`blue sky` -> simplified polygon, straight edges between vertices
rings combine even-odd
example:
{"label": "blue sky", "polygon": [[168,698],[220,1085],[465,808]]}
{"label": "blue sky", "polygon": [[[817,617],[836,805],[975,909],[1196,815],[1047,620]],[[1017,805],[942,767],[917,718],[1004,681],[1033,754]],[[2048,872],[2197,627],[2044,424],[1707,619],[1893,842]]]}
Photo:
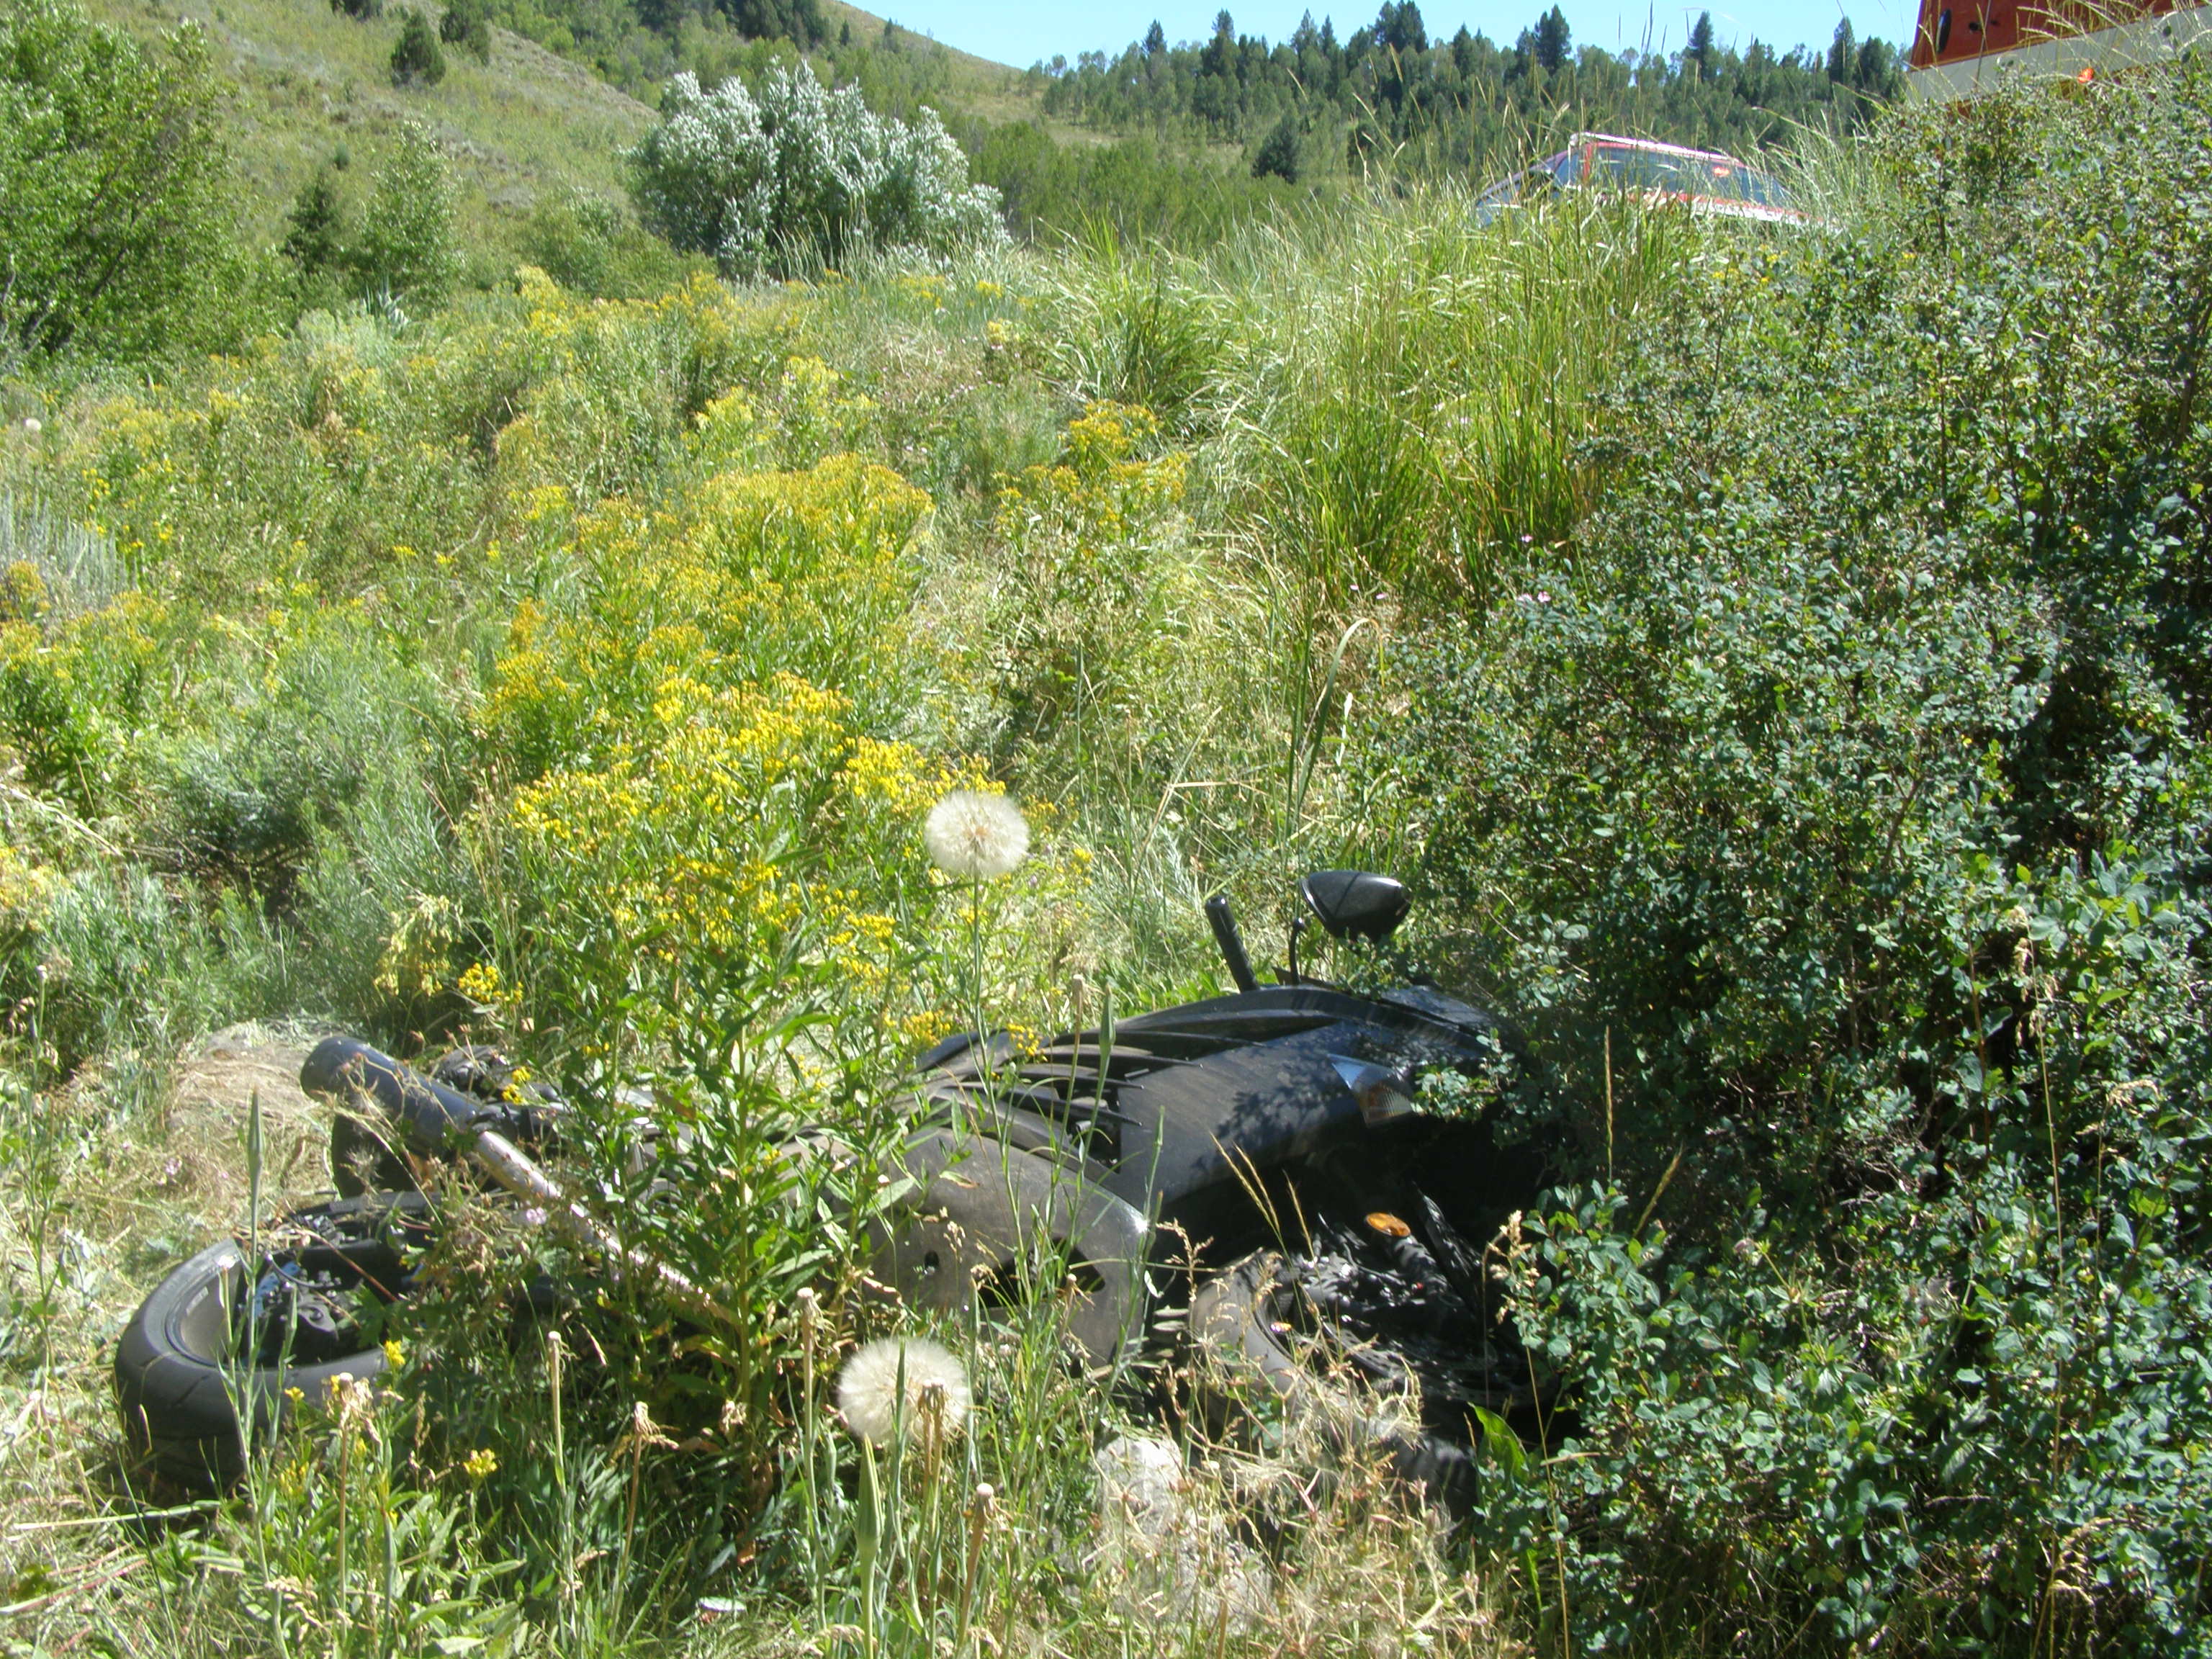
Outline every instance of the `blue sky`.
{"label": "blue sky", "polygon": [[[1205,39],[1224,0],[1102,0],[1067,8],[995,0],[868,0],[869,9],[965,52],[1022,67],[1060,53],[1072,59],[1083,50],[1119,51],[1158,19],[1170,40]],[[1876,33],[1901,42],[1909,36],[1917,8],[1901,0],[1739,0],[1710,6],[1719,38],[1741,45],[1755,36],[1781,49],[1804,43],[1825,48],[1846,11],[1860,37]],[[1560,0],[1576,41],[1615,50],[1626,46],[1678,50],[1702,7],[1650,3],[1624,10],[1618,0]],[[1508,45],[1552,3],[1541,0],[1420,0],[1423,17],[1432,37],[1449,37],[1462,24]],[[1308,0],[1226,0],[1240,32],[1280,40],[1295,29]],[[1324,2],[1312,7],[1316,20],[1332,15],[1340,31],[1374,20],[1380,0],[1340,3]]]}

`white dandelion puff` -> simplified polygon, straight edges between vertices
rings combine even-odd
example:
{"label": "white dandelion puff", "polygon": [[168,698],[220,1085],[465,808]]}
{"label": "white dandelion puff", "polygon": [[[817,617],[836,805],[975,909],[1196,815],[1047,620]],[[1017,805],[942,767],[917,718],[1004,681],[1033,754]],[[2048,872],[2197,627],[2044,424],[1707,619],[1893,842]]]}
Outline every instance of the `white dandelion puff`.
{"label": "white dandelion puff", "polygon": [[1012,872],[1028,855],[1030,828],[1018,806],[1007,796],[957,790],[942,798],[929,812],[924,828],[924,842],[933,865],[950,876],[965,879],[996,878]]}
{"label": "white dandelion puff", "polygon": [[883,1338],[862,1346],[846,1364],[837,1385],[838,1407],[848,1428],[861,1441],[874,1447],[887,1444],[899,1433],[903,1383],[903,1414],[910,1432],[916,1432],[926,1398],[938,1419],[933,1433],[945,1439],[960,1431],[972,1399],[961,1361],[939,1343],[920,1338]]}
{"label": "white dandelion puff", "polygon": [[35,416],[25,418],[22,423],[24,431],[29,435],[37,436],[42,432],[42,422]]}

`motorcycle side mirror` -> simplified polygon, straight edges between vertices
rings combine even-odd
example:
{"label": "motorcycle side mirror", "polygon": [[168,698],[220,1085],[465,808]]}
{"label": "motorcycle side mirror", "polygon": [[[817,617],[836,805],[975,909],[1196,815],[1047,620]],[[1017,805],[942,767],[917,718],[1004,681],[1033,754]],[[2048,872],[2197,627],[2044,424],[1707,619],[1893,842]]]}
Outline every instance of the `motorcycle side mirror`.
{"label": "motorcycle side mirror", "polygon": [[1310,872],[1298,884],[1301,895],[1324,927],[1335,938],[1358,937],[1380,944],[1388,941],[1410,910],[1410,897],[1401,883],[1390,877],[1352,869]]}

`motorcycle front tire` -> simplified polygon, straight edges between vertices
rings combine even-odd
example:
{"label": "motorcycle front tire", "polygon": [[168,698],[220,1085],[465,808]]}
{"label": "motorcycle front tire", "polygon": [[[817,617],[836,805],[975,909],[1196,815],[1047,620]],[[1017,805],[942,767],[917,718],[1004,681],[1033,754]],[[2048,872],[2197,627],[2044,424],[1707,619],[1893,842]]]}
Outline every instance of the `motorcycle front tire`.
{"label": "motorcycle front tire", "polygon": [[321,1405],[341,1377],[369,1382],[386,1370],[386,1356],[379,1344],[297,1364],[280,1340],[276,1364],[260,1363],[265,1334],[241,1324],[242,1312],[262,1277],[285,1263],[389,1299],[407,1273],[401,1235],[426,1235],[431,1206],[422,1193],[374,1194],[308,1206],[278,1224],[306,1240],[270,1252],[256,1265],[235,1240],[226,1240],[201,1251],[174,1269],[137,1308],[119,1339],[114,1359],[114,1383],[125,1440],[141,1467],[189,1487],[226,1486],[242,1474],[248,1437],[259,1444],[282,1426],[295,1401]]}

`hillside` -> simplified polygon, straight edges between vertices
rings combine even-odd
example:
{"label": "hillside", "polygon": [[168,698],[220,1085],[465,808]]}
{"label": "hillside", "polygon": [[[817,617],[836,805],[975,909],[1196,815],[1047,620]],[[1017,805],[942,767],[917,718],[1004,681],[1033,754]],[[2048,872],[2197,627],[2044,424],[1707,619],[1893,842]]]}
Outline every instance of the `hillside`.
{"label": "hillside", "polygon": [[228,115],[234,156],[249,189],[247,222],[264,237],[275,240],[286,208],[313,172],[341,152],[357,162],[373,159],[404,120],[422,121],[439,137],[453,161],[463,222],[488,244],[507,244],[537,200],[580,190],[611,198],[622,194],[621,155],[653,122],[651,110],[579,66],[505,29],[494,29],[491,63],[482,67],[463,52],[447,52],[446,78],[436,87],[402,89],[393,86],[387,63],[399,26],[397,9],[375,21],[360,23],[324,4],[292,0],[89,0],[92,15],[149,38],[190,18],[204,27],[235,86]]}
{"label": "hillside", "polygon": [[[483,273],[505,263],[532,207],[580,191],[609,201],[624,196],[623,156],[656,118],[647,103],[665,76],[688,66],[709,80],[791,54],[787,43],[745,42],[729,31],[690,29],[672,41],[645,35],[653,50],[621,52],[595,52],[540,12],[514,18],[567,50],[565,55],[510,27],[494,26],[489,64],[448,50],[445,78],[434,87],[395,88],[387,63],[400,27],[398,6],[367,22],[301,0],[88,0],[93,15],[149,40],[189,19],[204,27],[235,89],[225,116],[247,194],[246,220],[256,235],[274,241],[293,199],[318,169],[333,160],[372,161],[402,121],[422,121],[437,136],[453,161],[461,216]],[[943,46],[841,0],[821,0],[831,41],[815,55],[823,78],[859,80],[874,106],[906,116],[924,100],[969,123],[1032,125],[1060,143],[1088,149],[1110,136],[1045,112],[1032,81],[1016,69]]]}
{"label": "hillside", "polygon": [[[1302,30],[1285,42],[1223,34],[1200,45],[1133,44],[1115,59],[1093,53],[1048,72],[1018,69],[945,46],[840,0],[819,0],[798,27],[824,81],[857,85],[872,109],[908,119],[927,105],[945,116],[982,180],[1000,189],[1018,235],[1054,237],[1101,222],[1194,249],[1253,216],[1307,208],[1377,173],[1480,182],[1577,126],[1642,132],[1749,153],[1812,130],[1857,128],[1895,91],[1896,65],[1885,42],[1856,43],[1845,22],[1827,52],[1714,47],[1709,24],[1671,59],[1577,48],[1556,7],[1505,47],[1476,35],[1430,40],[1413,5],[1383,5],[1372,24]],[[400,122],[424,122],[453,158],[473,280],[481,285],[512,269],[533,209],[581,192],[610,202],[623,198],[623,155],[652,125],[659,88],[676,71],[751,79],[797,53],[790,40],[748,39],[740,27],[769,27],[741,1],[664,19],[650,0],[489,0],[493,51],[486,65],[451,50],[439,85],[396,88],[387,68],[401,9],[362,22],[331,7],[283,0],[94,0],[94,13],[149,36],[190,17],[205,27],[234,89],[227,120],[248,191],[244,217],[250,237],[273,244],[300,190],[325,164],[377,158]]]}

